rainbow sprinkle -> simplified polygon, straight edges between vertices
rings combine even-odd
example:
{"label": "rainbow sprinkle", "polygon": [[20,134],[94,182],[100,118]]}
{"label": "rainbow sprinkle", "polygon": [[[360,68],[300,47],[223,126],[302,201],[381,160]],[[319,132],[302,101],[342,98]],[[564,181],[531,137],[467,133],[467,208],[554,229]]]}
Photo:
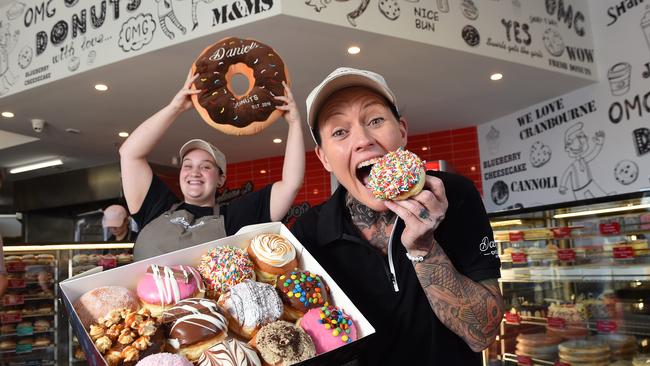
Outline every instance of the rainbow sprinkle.
{"label": "rainbow sprinkle", "polygon": [[367,187],[372,190],[375,197],[384,200],[392,200],[418,183],[420,176],[421,170],[425,168],[425,162],[413,153],[400,147],[396,150],[385,155],[376,163],[372,166],[368,182]]}
{"label": "rainbow sprinkle", "polygon": [[198,268],[202,276],[207,283],[208,290],[222,293],[231,287],[247,279],[253,279],[254,274],[253,269],[253,265],[247,253],[241,249],[235,247],[226,246],[222,247],[213,248],[201,257],[201,262]]}
{"label": "rainbow sprinkle", "polygon": [[331,334],[335,337],[339,337],[343,343],[351,343],[353,340],[350,333],[350,329],[353,325],[351,318],[340,309],[334,306],[324,306],[319,309],[319,323],[323,325],[328,330],[332,330]]}

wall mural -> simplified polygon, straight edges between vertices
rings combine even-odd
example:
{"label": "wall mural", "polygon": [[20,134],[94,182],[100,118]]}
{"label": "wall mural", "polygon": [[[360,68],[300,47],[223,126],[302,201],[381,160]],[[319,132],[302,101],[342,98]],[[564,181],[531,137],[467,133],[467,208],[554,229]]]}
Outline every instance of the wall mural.
{"label": "wall mural", "polygon": [[283,12],[292,15],[402,38],[516,62],[591,79],[596,79],[592,35],[589,29],[587,0],[521,0],[499,1],[454,0],[305,0],[283,2]]}
{"label": "wall mural", "polygon": [[158,49],[240,25],[255,16],[269,16],[279,12],[279,7],[274,5],[278,0],[108,0],[16,0],[0,10],[0,96],[6,96],[84,71]]}
{"label": "wall mural", "polygon": [[[564,64],[569,68],[576,61],[602,65],[601,77],[598,83],[535,105],[516,113],[479,126],[478,131],[484,191],[490,193],[483,198],[488,212],[578,200],[650,189],[650,129],[647,121],[650,114],[650,8],[638,7],[636,1],[624,2],[613,0],[591,3],[592,25],[590,30],[585,27],[586,11],[570,6],[570,1],[545,0],[546,16],[541,19],[529,19],[531,24],[543,23],[549,25],[543,36],[543,51],[557,68]],[[597,54],[591,48],[577,46],[566,38],[567,30],[574,38],[585,36],[591,30],[600,47]],[[526,38],[525,29],[521,26],[520,38]]]}

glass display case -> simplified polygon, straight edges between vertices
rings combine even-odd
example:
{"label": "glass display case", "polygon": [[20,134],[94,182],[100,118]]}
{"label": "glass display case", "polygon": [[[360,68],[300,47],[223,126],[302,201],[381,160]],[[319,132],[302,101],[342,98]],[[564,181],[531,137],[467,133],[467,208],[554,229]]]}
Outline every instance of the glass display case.
{"label": "glass display case", "polygon": [[79,364],[85,364],[83,353],[75,342],[65,314],[58,302],[58,282],[89,270],[100,271],[133,262],[132,249],[134,243],[102,243],[100,244],[65,244],[4,246],[4,258],[10,284],[0,304],[0,366]]}
{"label": "glass display case", "polygon": [[594,200],[569,207],[531,209],[491,215],[496,245],[502,262],[500,285],[506,307],[506,311],[497,340],[486,352],[486,363],[510,365],[650,365],[650,249],[647,242],[650,231],[650,193],[635,194]]}

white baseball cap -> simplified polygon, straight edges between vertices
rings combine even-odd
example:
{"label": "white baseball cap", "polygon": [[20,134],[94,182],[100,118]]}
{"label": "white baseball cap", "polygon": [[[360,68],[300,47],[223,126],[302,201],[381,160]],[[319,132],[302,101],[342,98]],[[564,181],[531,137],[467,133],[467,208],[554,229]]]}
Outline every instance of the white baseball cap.
{"label": "white baseball cap", "polygon": [[396,98],[394,94],[390,89],[382,76],[372,71],[356,69],[347,67],[339,67],[331,73],[317,86],[311,91],[306,100],[307,112],[307,121],[312,138],[316,141],[313,131],[319,111],[329,96],[342,89],[355,86],[366,87],[378,93],[383,96],[396,107]]}
{"label": "white baseball cap", "polygon": [[102,227],[121,227],[128,215],[126,210],[123,206],[119,205],[112,205],[103,210]]}
{"label": "white baseball cap", "polygon": [[185,154],[192,150],[196,149],[200,149],[205,151],[209,153],[214,159],[216,164],[221,170],[224,175],[226,174],[226,158],[224,154],[217,148],[213,145],[204,140],[200,139],[192,139],[185,143],[181,148],[179,152],[180,157],[182,161]]}

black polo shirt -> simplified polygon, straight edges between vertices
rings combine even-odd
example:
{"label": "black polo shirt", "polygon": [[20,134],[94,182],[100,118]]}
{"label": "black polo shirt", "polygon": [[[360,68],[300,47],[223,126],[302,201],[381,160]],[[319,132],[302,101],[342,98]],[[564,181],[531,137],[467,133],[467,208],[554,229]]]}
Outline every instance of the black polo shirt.
{"label": "black polo shirt", "polygon": [[[353,225],[345,202],[346,190],[341,185],[328,201],[311,209],[298,219],[292,229],[294,234],[331,276],[375,328],[377,333],[371,336],[362,351],[359,360],[361,365],[481,365],[481,354],[472,351],[464,341],[440,322],[430,306],[400,239],[404,228],[403,220],[398,221],[393,243],[393,256],[399,292],[395,292],[390,277],[387,257],[364,240]],[[458,271],[476,282],[500,277],[500,264],[495,248],[491,248],[493,234],[480,196],[471,181],[459,175],[442,172],[427,172],[441,179],[444,183],[449,206],[444,220],[435,232],[436,239]]]}

